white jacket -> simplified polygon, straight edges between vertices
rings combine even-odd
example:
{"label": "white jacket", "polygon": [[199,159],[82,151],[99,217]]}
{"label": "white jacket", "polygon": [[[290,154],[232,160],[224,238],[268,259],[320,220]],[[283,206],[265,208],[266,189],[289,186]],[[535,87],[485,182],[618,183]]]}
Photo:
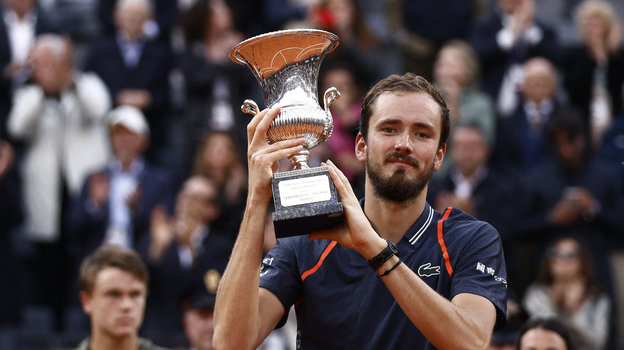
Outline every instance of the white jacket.
{"label": "white jacket", "polygon": [[27,85],[17,90],[14,96],[13,107],[9,115],[7,128],[10,135],[26,143],[25,156],[21,165],[22,190],[26,215],[24,227],[26,234],[35,241],[52,242],[59,238],[60,213],[62,196],[61,187],[64,180],[71,196],[78,194],[87,175],[91,172],[106,165],[111,151],[104,119],[111,106],[111,98],[105,85],[98,76],[88,73],[76,73],[74,90],[63,91],[59,99],[46,97],[38,85]]}

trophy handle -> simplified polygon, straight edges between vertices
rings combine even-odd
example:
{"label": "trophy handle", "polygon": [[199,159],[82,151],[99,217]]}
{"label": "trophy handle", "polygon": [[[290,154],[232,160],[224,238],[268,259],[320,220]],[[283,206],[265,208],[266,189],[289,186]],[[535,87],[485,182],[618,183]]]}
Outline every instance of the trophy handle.
{"label": "trophy handle", "polygon": [[334,87],[330,87],[325,91],[324,96],[324,108],[328,113],[329,111],[329,107],[333,101],[334,101],[340,97],[340,92]]}
{"label": "trophy handle", "polygon": [[259,111],[259,107],[258,106],[254,101],[250,99],[246,99],[241,107],[242,112],[256,116],[255,115],[260,112]]}

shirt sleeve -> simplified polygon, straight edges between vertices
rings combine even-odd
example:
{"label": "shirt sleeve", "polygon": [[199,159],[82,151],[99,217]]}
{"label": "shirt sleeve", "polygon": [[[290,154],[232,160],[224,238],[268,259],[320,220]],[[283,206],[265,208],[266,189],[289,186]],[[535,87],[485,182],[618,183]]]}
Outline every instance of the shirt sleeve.
{"label": "shirt sleeve", "polygon": [[507,276],[502,244],[498,232],[490,225],[481,221],[475,221],[474,223],[463,228],[455,228],[467,230],[467,243],[458,254],[457,258],[454,264],[454,273],[452,277],[451,292],[451,299],[455,296],[462,293],[471,293],[485,297],[493,303],[497,310],[497,324],[504,324],[506,317],[507,283]]}
{"label": "shirt sleeve", "polygon": [[286,238],[280,238],[274,246],[265,257],[262,262],[260,273],[260,287],[267,289],[277,296],[282,303],[285,310],[289,310],[292,305],[302,296],[302,282],[297,267],[296,240],[300,237],[290,237]]}

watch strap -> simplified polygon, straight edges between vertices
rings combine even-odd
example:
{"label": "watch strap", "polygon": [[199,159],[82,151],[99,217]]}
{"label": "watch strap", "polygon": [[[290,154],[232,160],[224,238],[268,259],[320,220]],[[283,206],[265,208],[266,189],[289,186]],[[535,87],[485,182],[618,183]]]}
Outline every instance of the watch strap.
{"label": "watch strap", "polygon": [[378,254],[369,260],[368,261],[369,266],[375,271],[394,255],[400,256],[398,249],[390,240],[386,240],[389,245],[385,248]]}

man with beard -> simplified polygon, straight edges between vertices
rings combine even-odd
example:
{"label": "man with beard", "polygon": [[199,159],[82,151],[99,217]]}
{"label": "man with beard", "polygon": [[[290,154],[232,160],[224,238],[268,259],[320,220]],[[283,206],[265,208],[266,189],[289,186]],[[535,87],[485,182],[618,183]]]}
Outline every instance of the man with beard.
{"label": "man with beard", "polygon": [[262,111],[250,122],[248,129],[249,193],[246,210],[236,244],[217,294],[214,343],[216,349],[239,349],[256,347],[275,327],[282,324],[291,306],[295,305],[298,324],[298,347],[308,349],[380,349],[487,348],[495,324],[505,319],[506,289],[506,269],[499,235],[491,225],[477,220],[458,209],[448,208],[442,213],[435,211],[426,201],[427,186],[432,173],[440,168],[446,149],[445,141],[449,131],[448,108],[437,90],[421,77],[409,73],[402,76],[393,75],[377,83],[364,98],[359,132],[354,150],[358,159],[367,165],[364,201],[358,202],[346,177],[330,160],[327,165],[344,207],[345,223],[333,229],[304,236],[281,238],[264,259],[260,273],[258,268],[262,258],[263,222],[271,197],[271,179],[278,160],[302,149],[303,139],[282,141],[269,145],[265,136],[271,122],[279,112],[279,106]]}

